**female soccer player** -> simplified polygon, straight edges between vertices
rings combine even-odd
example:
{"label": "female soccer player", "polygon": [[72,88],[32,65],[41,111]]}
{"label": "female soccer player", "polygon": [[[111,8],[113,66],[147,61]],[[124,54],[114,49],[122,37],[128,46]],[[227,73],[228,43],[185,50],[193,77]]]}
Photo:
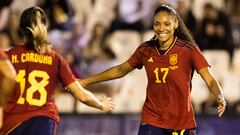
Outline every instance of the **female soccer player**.
{"label": "female soccer player", "polygon": [[141,123],[138,134],[141,135],[194,135],[196,130],[195,118],[191,102],[190,92],[191,90],[191,80],[195,69],[206,83],[209,89],[217,99],[219,116],[221,116],[225,110],[226,104],[221,88],[208,69],[209,65],[201,52],[195,43],[192,37],[176,10],[169,5],[159,5],[159,7],[155,10],[153,28],[156,35],[151,40],[144,43],[139,46],[131,57],[125,62],[98,74],[80,81],[83,87],[84,86],[95,83],[122,77],[137,68],[140,69],[144,66],[146,71],[148,80],[147,91],[147,95],[142,112]]}
{"label": "female soccer player", "polygon": [[94,95],[82,87],[75,78],[63,57],[62,57],[54,51],[50,49],[49,44],[47,41],[46,15],[42,9],[38,7],[31,7],[24,11],[21,16],[19,30],[23,34],[25,42],[22,44],[15,47],[7,52],[10,59],[17,72],[16,81],[17,82],[14,93],[8,102],[4,110],[4,122],[1,130],[1,134],[28,135],[55,135],[57,123],[59,122],[59,118],[56,106],[54,102],[54,91],[59,79],[64,86],[68,88],[72,95],[80,101],[90,106],[106,111],[110,111],[114,109],[111,98],[105,98],[99,101]]}

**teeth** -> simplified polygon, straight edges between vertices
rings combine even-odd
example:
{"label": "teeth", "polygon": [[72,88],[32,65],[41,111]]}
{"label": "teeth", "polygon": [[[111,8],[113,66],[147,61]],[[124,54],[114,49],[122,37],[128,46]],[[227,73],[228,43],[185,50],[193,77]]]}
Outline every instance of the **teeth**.
{"label": "teeth", "polygon": [[158,33],[157,34],[161,35],[164,34],[168,34],[166,33]]}

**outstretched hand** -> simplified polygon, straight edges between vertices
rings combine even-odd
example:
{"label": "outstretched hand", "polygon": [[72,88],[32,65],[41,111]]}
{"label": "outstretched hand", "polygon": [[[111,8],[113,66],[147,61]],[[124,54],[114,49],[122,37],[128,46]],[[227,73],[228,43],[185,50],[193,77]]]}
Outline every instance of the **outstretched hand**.
{"label": "outstretched hand", "polygon": [[221,117],[224,112],[226,108],[226,104],[227,105],[225,100],[223,98],[219,98],[217,101],[218,105],[218,111],[219,115],[217,116]]}
{"label": "outstretched hand", "polygon": [[115,105],[113,103],[112,98],[103,96],[100,100],[100,101],[102,104],[103,105],[101,110],[106,111],[113,111],[115,109]]}

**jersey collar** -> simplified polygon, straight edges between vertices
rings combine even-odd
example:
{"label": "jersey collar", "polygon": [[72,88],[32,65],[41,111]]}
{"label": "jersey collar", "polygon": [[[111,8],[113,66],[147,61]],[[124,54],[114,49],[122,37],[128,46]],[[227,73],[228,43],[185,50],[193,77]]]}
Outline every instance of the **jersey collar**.
{"label": "jersey collar", "polygon": [[[166,49],[165,53],[163,55],[165,55],[169,52],[176,42],[177,41],[177,37],[175,37],[174,41],[172,43],[168,48],[169,49]],[[156,45],[155,44],[155,48],[159,56],[160,55],[161,55],[159,52],[159,50],[158,50]]]}

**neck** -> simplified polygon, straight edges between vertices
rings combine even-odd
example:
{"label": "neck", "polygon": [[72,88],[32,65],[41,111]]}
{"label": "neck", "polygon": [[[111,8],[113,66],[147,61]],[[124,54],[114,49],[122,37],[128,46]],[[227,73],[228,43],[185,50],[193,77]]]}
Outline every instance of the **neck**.
{"label": "neck", "polygon": [[164,42],[159,41],[159,45],[160,45],[159,49],[162,50],[167,50],[168,49],[171,44],[172,46],[173,41],[174,43],[175,38],[173,35],[171,38]]}

